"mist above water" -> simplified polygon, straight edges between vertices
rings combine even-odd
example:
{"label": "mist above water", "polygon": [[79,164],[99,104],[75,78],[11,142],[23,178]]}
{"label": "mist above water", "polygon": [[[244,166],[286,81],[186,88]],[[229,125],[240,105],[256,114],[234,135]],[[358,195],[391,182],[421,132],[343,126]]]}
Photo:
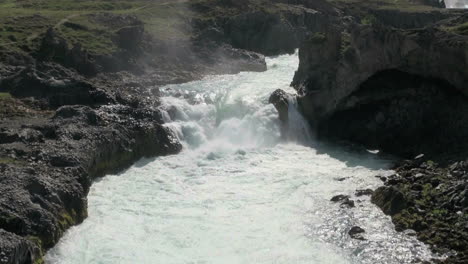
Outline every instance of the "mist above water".
{"label": "mist above water", "polygon": [[[260,73],[246,72],[235,75],[211,76],[199,81],[163,87],[163,108],[167,125],[175,131],[186,148],[178,155],[142,160],[121,174],[107,176],[94,184],[89,195],[89,218],[82,224],[69,230],[59,244],[46,254],[47,263],[67,264],[104,263],[288,263],[409,263],[415,258],[427,259],[432,256],[428,249],[413,237],[395,232],[390,219],[369,202],[369,197],[353,197],[356,189],[375,188],[382,183],[374,175],[392,173],[386,169],[392,162],[366,152],[359,153],[314,142],[307,124],[294,106],[296,102],[290,101],[289,117],[293,131],[286,142],[281,141],[278,115],[273,106],[268,104],[268,96],[279,87],[293,93],[289,85],[298,64],[298,54],[267,59],[268,71]],[[346,209],[329,201],[336,194],[350,194],[356,202],[356,208]],[[356,224],[366,230],[364,241],[350,239],[347,231]]]}

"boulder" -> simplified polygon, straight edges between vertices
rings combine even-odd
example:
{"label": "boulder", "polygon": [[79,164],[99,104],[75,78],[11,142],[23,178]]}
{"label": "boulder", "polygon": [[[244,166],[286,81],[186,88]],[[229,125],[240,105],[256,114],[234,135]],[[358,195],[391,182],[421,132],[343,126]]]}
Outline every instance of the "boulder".
{"label": "boulder", "polygon": [[397,214],[408,207],[408,202],[405,196],[399,190],[394,187],[382,186],[375,190],[371,198],[371,202],[380,207],[385,214],[392,216]]}
{"label": "boulder", "polygon": [[289,99],[290,95],[283,90],[281,89],[277,89],[270,95],[269,99],[269,103],[274,105],[274,106],[278,112],[280,121],[285,124],[287,124],[288,120],[288,115]]}
{"label": "boulder", "polygon": [[348,232],[349,236],[354,239],[361,240],[365,240],[365,239],[362,234],[365,233],[365,230],[358,226],[353,226]]}

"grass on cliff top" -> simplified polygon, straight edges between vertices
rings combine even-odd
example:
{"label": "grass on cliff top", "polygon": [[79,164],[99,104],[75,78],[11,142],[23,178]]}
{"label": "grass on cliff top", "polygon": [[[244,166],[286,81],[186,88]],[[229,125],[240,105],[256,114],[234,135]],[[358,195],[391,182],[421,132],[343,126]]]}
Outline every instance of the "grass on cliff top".
{"label": "grass on cliff top", "polygon": [[[81,1],[71,0],[24,0],[20,1],[8,0],[0,0],[0,49],[17,51],[34,49],[38,44],[41,35],[45,33],[49,27],[53,27],[66,39],[73,43],[79,43],[93,53],[107,53],[114,52],[116,48],[112,40],[113,34],[120,28],[109,25],[103,25],[91,19],[92,15],[103,13],[134,15],[144,22],[146,31],[158,40],[179,39],[187,36],[187,24],[190,19],[191,15],[187,6],[188,0],[101,0],[93,1],[85,0]],[[70,23],[79,27],[66,27]]]}
{"label": "grass on cliff top", "polygon": [[[31,0],[0,0],[0,50],[28,51],[37,49],[42,35],[51,27],[55,28],[70,44],[79,43],[91,53],[104,54],[115,52],[117,48],[112,39],[120,28],[114,25],[106,25],[92,18],[97,14],[106,13],[124,15],[134,15],[145,24],[145,31],[157,40],[168,41],[185,41],[191,37],[191,25],[192,19],[208,20],[221,16],[228,17],[238,14],[244,10],[262,10],[268,12],[275,12],[286,8],[290,9],[293,7],[278,3],[273,3],[269,0],[119,0]],[[191,8],[196,4],[202,9],[197,13]]]}

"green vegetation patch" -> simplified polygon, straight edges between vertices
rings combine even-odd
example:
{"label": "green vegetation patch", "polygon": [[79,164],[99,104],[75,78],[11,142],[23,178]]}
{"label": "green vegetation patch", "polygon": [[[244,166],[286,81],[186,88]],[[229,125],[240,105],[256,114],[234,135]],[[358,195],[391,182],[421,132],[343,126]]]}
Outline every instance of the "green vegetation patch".
{"label": "green vegetation patch", "polygon": [[167,40],[189,39],[191,30],[191,20],[194,16],[189,4],[198,1],[181,0],[177,1],[169,0],[101,0],[94,1],[84,0],[80,1],[70,0],[25,0],[21,1],[7,0],[0,0],[0,50],[25,51],[37,50],[41,38],[48,29],[52,27],[72,45],[78,43],[91,53],[104,54],[116,52],[117,48],[114,42],[115,33],[120,29],[119,25],[107,25],[91,18],[107,13],[115,15],[133,15],[143,21],[146,32],[156,39]]}
{"label": "green vegetation patch", "polygon": [[[66,22],[58,31],[61,36],[66,39],[68,43],[72,45],[79,44],[85,49],[91,53],[98,54],[110,54],[117,51],[117,47],[112,40],[113,36],[112,32],[103,28],[98,25],[95,25],[91,27],[86,24],[92,24],[87,21],[87,17],[83,18],[80,18],[80,22],[74,23]],[[83,21],[86,21],[86,23],[79,23]]]}
{"label": "green vegetation patch", "polygon": [[327,39],[325,34],[321,32],[316,32],[309,37],[308,41],[312,42],[313,43],[320,44],[325,42],[326,40]]}
{"label": "green vegetation patch", "polygon": [[368,25],[374,25],[378,22],[377,18],[373,15],[369,15],[371,14],[367,15],[361,19],[361,24]]}
{"label": "green vegetation patch", "polygon": [[1,93],[0,91],[0,100],[8,100],[12,98],[11,94],[9,93]]}
{"label": "green vegetation patch", "polygon": [[468,22],[465,22],[465,23],[455,26],[446,28],[447,31],[451,32],[456,34],[463,35],[467,36],[468,34]]}

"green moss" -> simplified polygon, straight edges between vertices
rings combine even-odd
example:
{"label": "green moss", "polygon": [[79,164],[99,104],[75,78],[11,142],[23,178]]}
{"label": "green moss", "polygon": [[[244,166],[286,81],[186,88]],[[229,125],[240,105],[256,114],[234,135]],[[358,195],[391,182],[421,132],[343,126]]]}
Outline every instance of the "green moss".
{"label": "green moss", "polygon": [[430,167],[434,167],[438,165],[434,162],[435,161],[429,160],[427,161],[426,162],[427,166]]}
{"label": "green moss", "polygon": [[342,56],[350,51],[351,47],[351,37],[349,33],[344,32],[341,36],[341,45],[340,52]]}
{"label": "green moss", "polygon": [[73,29],[64,27],[60,32],[63,37],[72,45],[80,44],[83,48],[91,53],[98,54],[110,54],[117,51],[117,47],[112,40],[112,34],[107,31],[93,30],[89,30]]}
{"label": "green moss", "polygon": [[416,223],[421,222],[423,219],[419,215],[412,213],[411,213],[407,210],[403,210],[403,211],[393,216],[392,219],[394,223],[398,230],[400,230],[413,229]]}
{"label": "green moss", "polygon": [[436,217],[442,217],[448,214],[448,211],[445,209],[435,209],[431,211],[432,215]]}
{"label": "green moss", "polygon": [[361,19],[361,24],[368,25],[374,25],[378,22],[377,18],[373,15],[369,14],[370,15],[367,15]]}
{"label": "green moss", "polygon": [[0,93],[0,100],[7,100],[11,99],[11,94],[9,93]]}
{"label": "green moss", "polygon": [[426,183],[423,187],[421,194],[422,194],[423,199],[428,200],[431,198],[432,194],[433,187],[432,186],[430,183]]}
{"label": "green moss", "polygon": [[445,30],[456,34],[463,35],[468,35],[468,22],[465,22],[465,23],[451,27],[449,27],[445,28]]}
{"label": "green moss", "polygon": [[135,155],[133,152],[129,152],[125,151],[113,156],[112,159],[106,160],[99,162],[92,168],[90,173],[92,177],[99,177],[107,173],[117,171],[122,168],[134,161],[135,157]]}
{"label": "green moss", "polygon": [[43,258],[41,257],[39,258],[38,258],[34,260],[34,264],[44,264],[45,262]]}
{"label": "green moss", "polygon": [[308,40],[313,43],[318,43],[316,44],[324,43],[327,39],[325,34],[321,32],[316,32],[310,36]]}
{"label": "green moss", "polygon": [[26,162],[14,159],[7,157],[0,157],[0,164],[8,164],[23,165],[27,164]]}
{"label": "green moss", "polygon": [[66,230],[67,228],[76,224],[76,218],[77,214],[76,214],[75,210],[72,209],[70,213],[66,212],[66,211],[61,213],[60,215],[59,222],[60,225],[63,230]]}
{"label": "green moss", "polygon": [[25,238],[30,241],[37,246],[37,247],[39,251],[39,256],[33,256],[35,257],[34,264],[42,264],[44,263],[43,256],[45,252],[44,251],[42,240],[39,237],[35,236],[29,236]]}

